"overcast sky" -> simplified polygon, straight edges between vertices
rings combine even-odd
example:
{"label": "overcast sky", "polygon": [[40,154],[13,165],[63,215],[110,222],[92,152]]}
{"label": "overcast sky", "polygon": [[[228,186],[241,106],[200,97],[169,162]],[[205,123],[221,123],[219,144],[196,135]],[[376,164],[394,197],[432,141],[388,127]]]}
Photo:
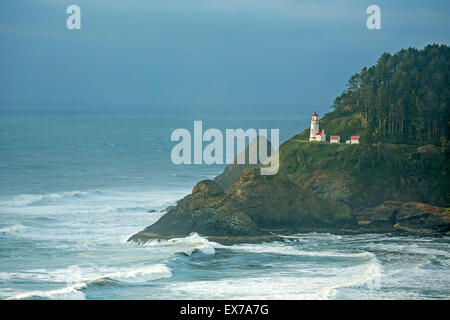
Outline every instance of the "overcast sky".
{"label": "overcast sky", "polygon": [[[111,0],[1,0],[0,5],[0,107],[67,108],[143,108],[150,110],[222,111],[227,110],[238,111],[290,112],[298,110],[327,110],[336,96],[342,92],[349,77],[364,66],[372,65],[383,52],[392,52],[411,46],[420,48],[431,43],[448,44],[450,36],[450,1],[342,0],[131,0],[124,1]],[[366,26],[366,8],[372,4],[380,5],[382,15],[382,30],[368,30]],[[67,30],[66,25],[66,7],[75,3],[81,7],[81,30]]]}

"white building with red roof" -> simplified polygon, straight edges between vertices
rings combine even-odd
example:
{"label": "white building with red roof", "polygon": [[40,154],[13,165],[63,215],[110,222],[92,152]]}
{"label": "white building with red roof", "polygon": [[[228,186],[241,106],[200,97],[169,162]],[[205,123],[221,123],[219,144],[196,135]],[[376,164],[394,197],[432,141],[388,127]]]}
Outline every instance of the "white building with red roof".
{"label": "white building with red roof", "polygon": [[351,144],[359,144],[360,138],[360,136],[351,136],[350,140]]}
{"label": "white building with red roof", "polygon": [[323,131],[318,132],[316,135],[316,141],[321,142],[326,142],[326,134],[324,129],[321,130]]}
{"label": "white building with red roof", "polygon": [[334,143],[339,144],[340,142],[340,136],[335,135],[331,135],[333,136],[330,136],[330,143]]}

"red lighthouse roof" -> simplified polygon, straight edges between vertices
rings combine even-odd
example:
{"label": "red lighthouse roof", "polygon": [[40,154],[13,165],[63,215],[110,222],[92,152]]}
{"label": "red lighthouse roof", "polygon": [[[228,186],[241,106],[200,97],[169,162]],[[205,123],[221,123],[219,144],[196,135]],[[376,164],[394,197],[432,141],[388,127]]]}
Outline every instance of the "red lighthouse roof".
{"label": "red lighthouse roof", "polygon": [[313,114],[311,115],[313,116],[318,116],[318,115],[315,110]]}

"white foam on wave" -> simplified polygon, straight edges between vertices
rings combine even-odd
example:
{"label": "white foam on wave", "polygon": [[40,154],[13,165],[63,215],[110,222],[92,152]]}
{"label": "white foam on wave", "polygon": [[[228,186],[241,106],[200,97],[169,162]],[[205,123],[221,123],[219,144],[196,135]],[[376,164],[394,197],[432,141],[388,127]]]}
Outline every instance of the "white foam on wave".
{"label": "white foam on wave", "polygon": [[109,273],[107,273],[102,277],[115,280],[122,282],[135,284],[140,283],[144,283],[155,280],[172,277],[172,273],[170,269],[166,265],[162,264],[159,264],[150,266],[131,269],[124,269]]}
{"label": "white foam on wave", "polygon": [[81,283],[54,290],[44,291],[32,291],[19,294],[13,296],[6,299],[7,300],[19,300],[36,298],[40,298],[58,300],[83,300],[86,298],[84,293],[79,290],[86,288],[87,285],[85,283]]}
{"label": "white foam on wave", "polygon": [[315,250],[301,250],[300,248],[288,243],[278,242],[271,242],[273,243],[257,244],[239,244],[227,247],[234,250],[250,252],[257,253],[267,253],[285,255],[305,256],[320,257],[344,257],[351,258],[364,257],[373,258],[375,255],[367,251],[355,252],[338,251],[328,250],[317,250],[315,247]]}
{"label": "white foam on wave", "polygon": [[[85,240],[94,245],[102,241],[110,243],[118,241],[124,242],[130,234],[133,234],[154,223],[164,213],[158,212],[175,202],[189,191],[180,189],[171,191],[159,190],[153,190],[142,192],[110,190],[75,191],[37,195],[22,195],[0,199],[0,215],[12,224],[21,224],[25,221],[29,228],[28,232],[18,233],[23,230],[6,229],[0,232],[8,232],[16,237],[23,237],[34,240],[57,241],[74,241],[81,242]],[[157,212],[147,212],[153,209]]]}
{"label": "white foam on wave", "polygon": [[375,257],[364,263],[355,266],[326,268],[319,270],[310,269],[307,273],[302,270],[288,272],[284,270],[268,272],[263,270],[259,275],[257,271],[250,277],[235,277],[217,280],[208,280],[173,283],[166,284],[162,289],[165,298],[188,299],[235,299],[239,300],[284,299],[311,299],[318,300],[333,299],[340,289],[348,287],[364,287],[370,290],[378,289],[382,275],[382,267]]}
{"label": "white foam on wave", "polygon": [[351,287],[359,287],[363,286],[367,287],[370,291],[377,290],[381,288],[383,276],[383,268],[379,260],[378,260],[374,254],[373,257],[369,263],[350,267],[344,269],[341,280],[334,284],[328,294],[327,298],[331,298],[335,297],[339,289]]}
{"label": "white foam on wave", "polygon": [[215,248],[224,247],[217,243],[209,241],[207,238],[201,236],[196,233],[191,233],[189,236],[181,238],[175,238],[167,240],[150,240],[140,244],[161,250],[163,250],[174,253],[183,253],[189,256],[193,254],[194,252],[199,251],[205,254],[215,254]]}
{"label": "white foam on wave", "polygon": [[22,194],[0,200],[0,207],[11,209],[18,208],[23,209],[30,207],[37,209],[37,207],[59,207],[68,208],[72,205],[79,207],[84,204],[91,206],[94,205],[101,205],[108,212],[114,211],[123,212],[146,210],[157,208],[162,209],[171,204],[176,200],[189,193],[189,189],[178,190],[152,190],[143,192],[108,190],[91,190],[81,191],[77,190],[73,191],[55,193],[39,194]]}
{"label": "white foam on wave", "polygon": [[[407,243],[403,244],[395,243],[376,243],[372,242],[364,245],[365,249],[387,253],[394,253],[403,255],[406,254],[416,255],[433,256],[438,256],[446,258],[450,258],[450,253],[444,250],[433,248],[425,246],[420,246],[416,243]],[[440,246],[444,248],[450,249],[449,245],[441,242]]]}
{"label": "white foam on wave", "polygon": [[293,239],[298,240],[302,239],[307,240],[338,240],[343,238],[343,236],[329,233],[324,233],[312,232],[310,233],[296,234],[290,235],[284,236],[286,235],[279,235],[283,238],[288,239]]}
{"label": "white foam on wave", "polygon": [[143,266],[135,268],[111,268],[113,267],[99,268],[95,267],[91,269],[87,268],[81,268],[77,266],[72,266],[65,269],[59,269],[51,271],[43,270],[37,270],[19,273],[4,273],[0,274],[1,279],[27,280],[57,282],[66,282],[66,286],[58,289],[43,291],[30,291],[16,294],[6,299],[28,299],[33,298],[56,299],[69,299],[80,300],[85,299],[85,294],[82,290],[96,283],[101,283],[108,279],[120,282],[126,284],[143,284],[152,281],[172,277],[172,272],[165,264],[156,264],[155,265]]}
{"label": "white foam on wave", "polygon": [[24,231],[28,228],[27,227],[21,224],[15,224],[13,225],[12,225],[0,228],[0,234],[19,233]]}
{"label": "white foam on wave", "polygon": [[1,206],[19,207],[40,205],[44,205],[54,203],[62,200],[73,199],[79,199],[91,195],[100,195],[103,193],[97,190],[87,191],[79,191],[75,191],[63,192],[58,193],[38,194],[23,194],[15,196],[11,199],[5,200],[0,203]]}
{"label": "white foam on wave", "polygon": [[318,259],[298,261],[286,258],[279,270],[276,262],[269,273],[264,269],[258,270],[237,276],[226,276],[222,279],[170,283],[164,284],[162,289],[163,298],[190,299],[327,299],[333,299],[340,289],[351,287],[362,287],[369,290],[375,290],[380,287],[383,274],[383,269],[381,264],[373,253],[366,251],[359,252],[331,251],[333,250],[312,251],[302,250],[293,243],[276,242],[259,244],[238,244],[230,246],[224,246],[211,242],[197,234],[192,234],[188,237],[163,241],[150,241],[147,245],[157,247],[163,243],[167,246],[177,245],[177,249],[185,248],[185,254],[191,254],[193,249],[206,246],[210,252],[215,252],[211,249],[223,248],[228,250],[250,252],[259,254],[264,253],[315,257],[319,259],[328,258],[334,258],[334,263],[317,264]]}

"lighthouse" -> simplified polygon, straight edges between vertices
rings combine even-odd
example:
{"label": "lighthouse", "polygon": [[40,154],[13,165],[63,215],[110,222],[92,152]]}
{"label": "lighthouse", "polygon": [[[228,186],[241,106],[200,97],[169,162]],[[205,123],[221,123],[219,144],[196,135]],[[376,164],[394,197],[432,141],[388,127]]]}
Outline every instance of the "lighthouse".
{"label": "lighthouse", "polygon": [[309,141],[317,141],[316,135],[319,133],[319,124],[318,115],[315,110],[313,114],[312,113],[311,127],[310,132],[310,136]]}
{"label": "lighthouse", "polygon": [[320,131],[319,124],[318,115],[315,111],[312,115],[310,134],[310,136],[309,141],[326,142],[326,137],[325,130]]}

